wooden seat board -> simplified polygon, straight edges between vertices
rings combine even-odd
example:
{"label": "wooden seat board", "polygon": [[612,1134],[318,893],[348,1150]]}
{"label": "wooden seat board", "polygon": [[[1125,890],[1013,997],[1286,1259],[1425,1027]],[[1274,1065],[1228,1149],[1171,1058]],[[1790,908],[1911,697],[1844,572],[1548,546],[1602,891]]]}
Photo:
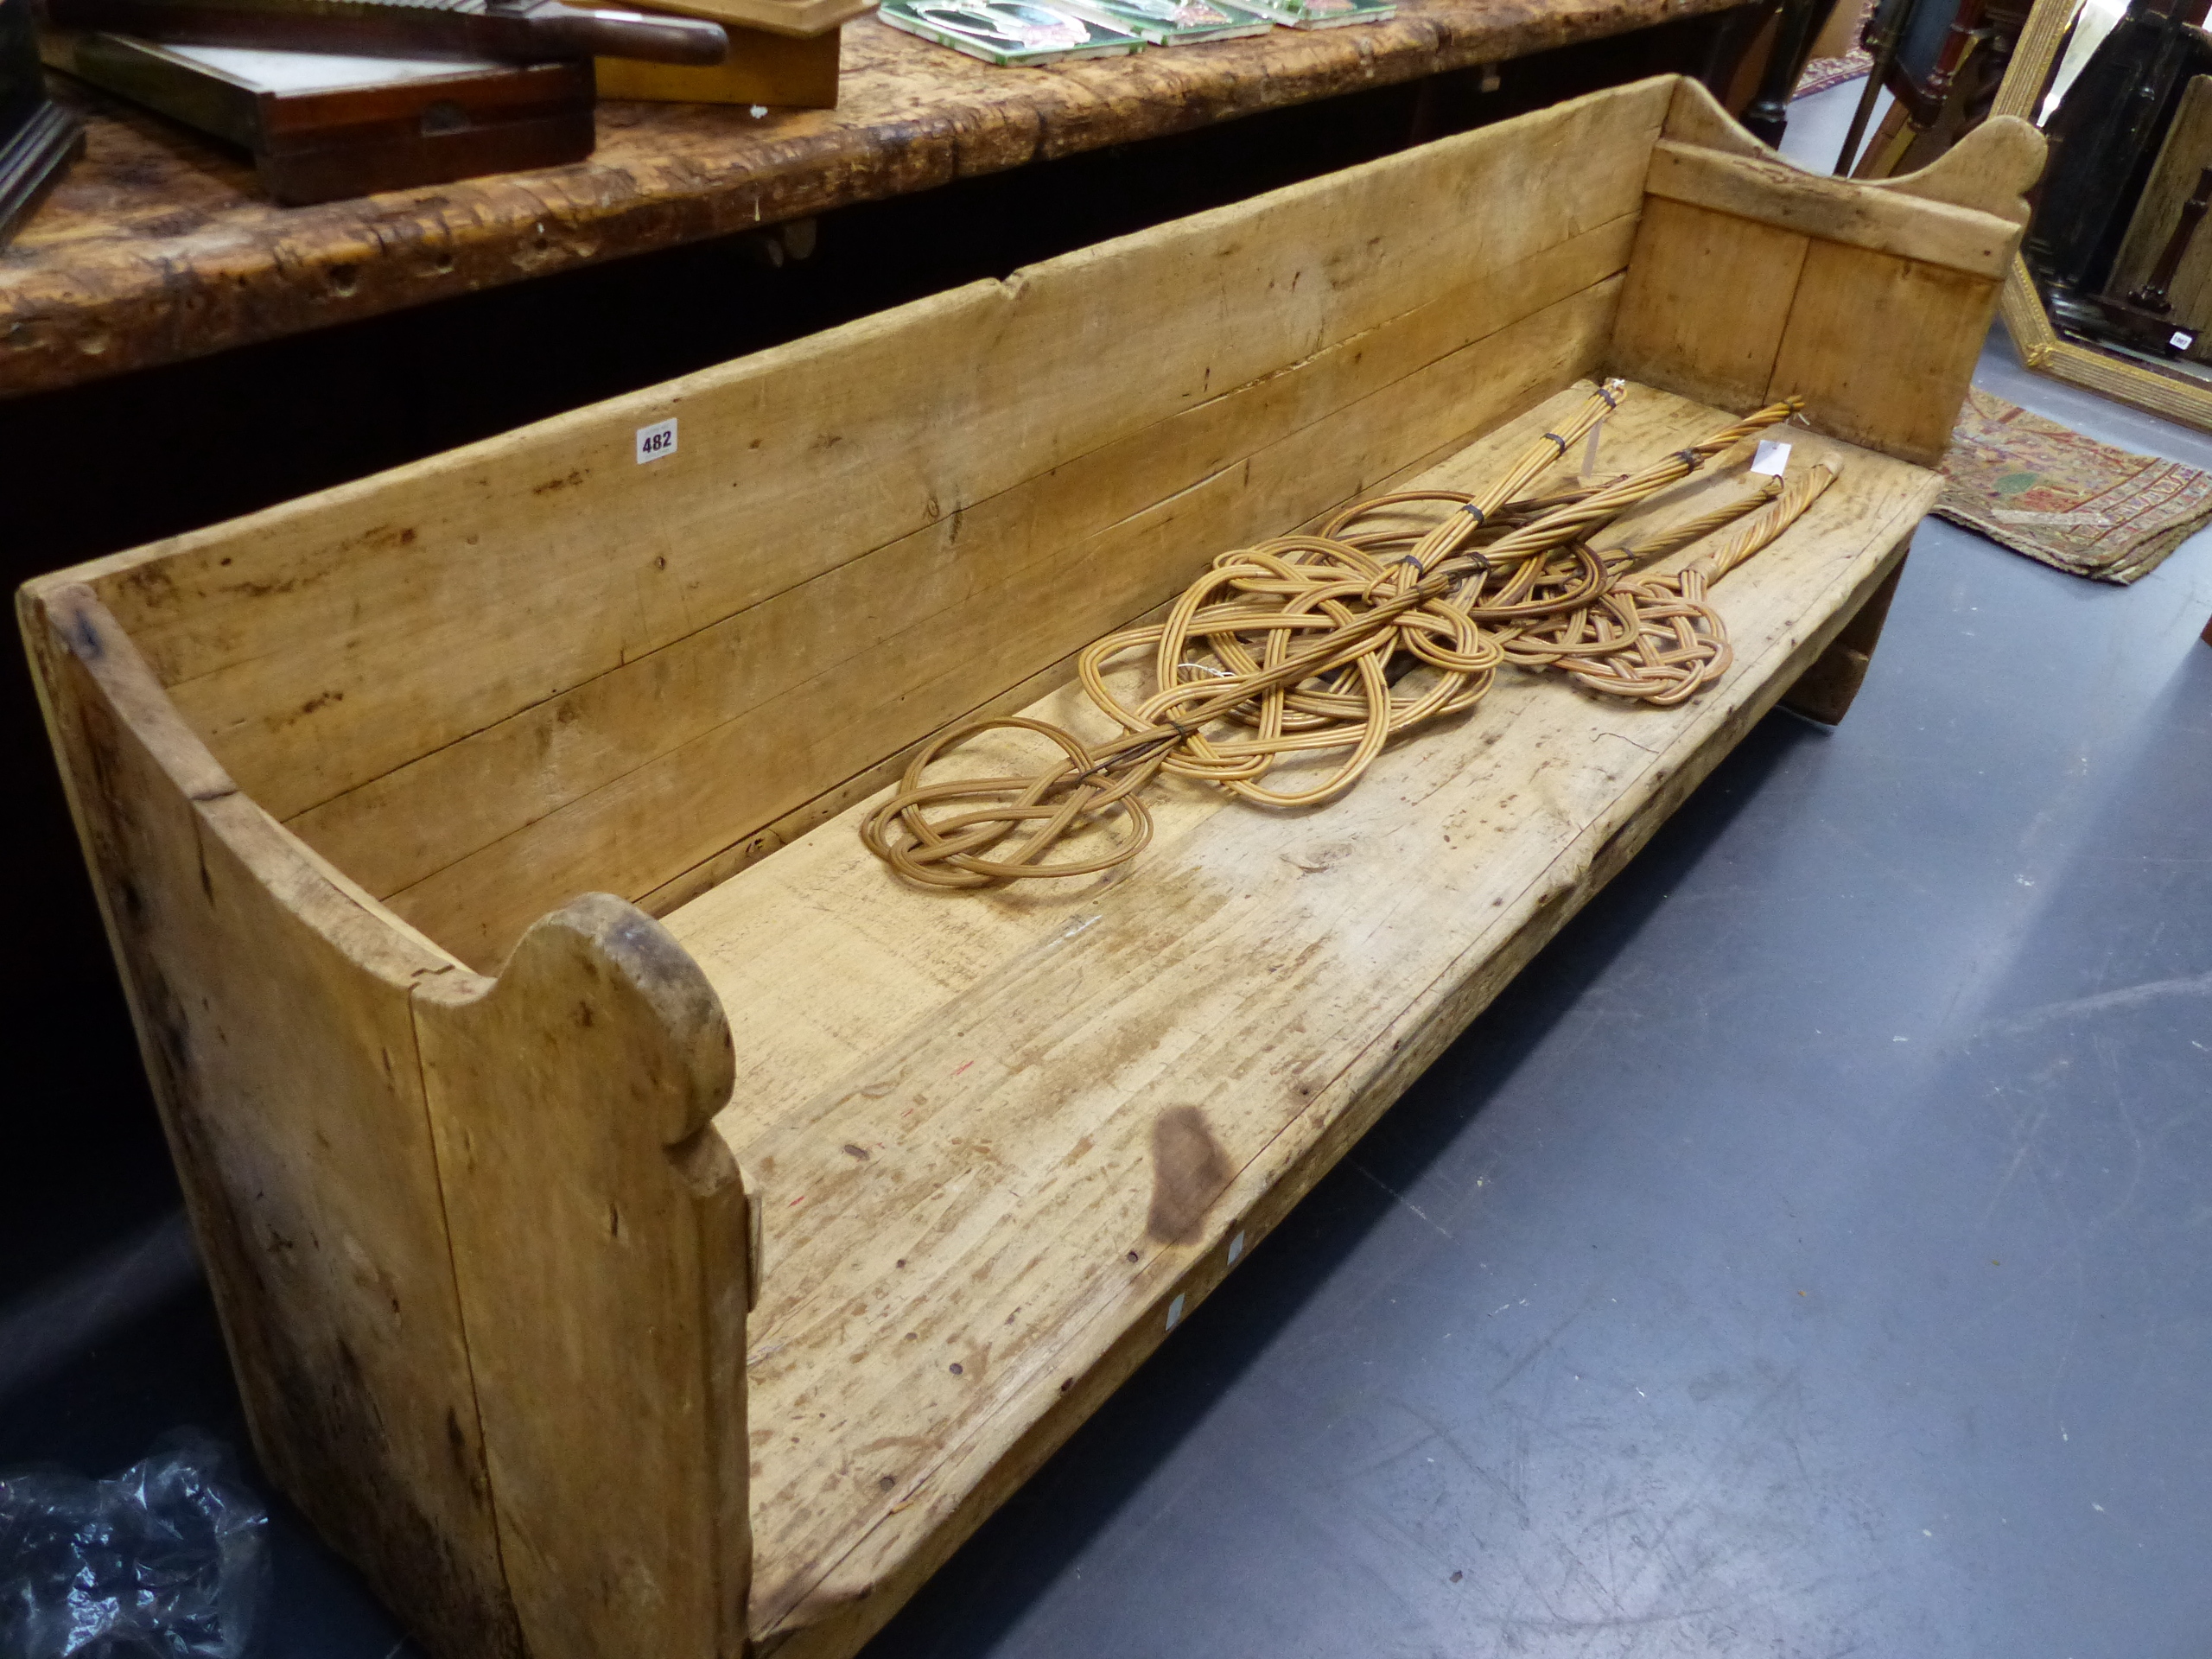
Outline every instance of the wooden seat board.
{"label": "wooden seat board", "polygon": [[[1191,785],[1157,788],[1158,837],[1135,864],[1101,879],[953,896],[905,888],[861,848],[854,809],[668,915],[664,923],[706,970],[727,1008],[738,1055],[736,1094],[715,1125],[763,1192],[766,1287],[748,1334],[756,1560],[752,1629],[846,1652],[871,1592],[940,1560],[1119,1377],[1224,1269],[1230,1239],[1248,1248],[1710,769],[1889,571],[1937,486],[1924,469],[1793,428],[1797,459],[1838,458],[1842,477],[1796,528],[1717,590],[1738,656],[1721,683],[1675,710],[1624,703],[1510,668],[1474,715],[1395,744],[1350,797],[1315,812],[1264,813]],[[1646,461],[1726,423],[1727,414],[1637,386],[1606,430],[1605,471]],[[1570,389],[1430,471],[1423,483],[1471,486],[1587,393]],[[1663,519],[1741,487],[1738,467],[1664,497]],[[1096,731],[1097,716],[1064,690],[1032,712]]]}

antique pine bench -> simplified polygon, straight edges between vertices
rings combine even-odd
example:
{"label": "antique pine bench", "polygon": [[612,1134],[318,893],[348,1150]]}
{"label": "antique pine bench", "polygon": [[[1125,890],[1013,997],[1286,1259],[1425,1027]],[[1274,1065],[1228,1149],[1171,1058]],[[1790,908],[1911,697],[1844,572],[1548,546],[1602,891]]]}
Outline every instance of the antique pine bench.
{"label": "antique pine bench", "polygon": [[[30,583],[21,616],[261,1456],[268,1471],[441,1656],[601,1659],[849,1656],[1224,1276],[1778,698],[1833,721],[1856,689],[2016,243],[2041,141],[2020,122],[1993,121],[1927,173],[1870,186],[1800,175],[1741,133],[1694,83],[1669,78],[1603,92],[970,286],[383,475]],[[1211,558],[1396,480],[1481,477],[1606,372],[1634,383],[1602,438],[1609,467],[1653,458],[1784,393],[1807,400],[1792,442],[1841,472],[1810,513],[1717,593],[1737,650],[1726,678],[1678,709],[1621,704],[1510,670],[1478,711],[1391,747],[1354,793],[1321,811],[1266,812],[1188,786],[1162,790],[1154,847],[1108,877],[962,895],[907,889],[862,850],[852,819],[930,734],[982,709],[1067,711],[1070,653],[1164,602]]]}

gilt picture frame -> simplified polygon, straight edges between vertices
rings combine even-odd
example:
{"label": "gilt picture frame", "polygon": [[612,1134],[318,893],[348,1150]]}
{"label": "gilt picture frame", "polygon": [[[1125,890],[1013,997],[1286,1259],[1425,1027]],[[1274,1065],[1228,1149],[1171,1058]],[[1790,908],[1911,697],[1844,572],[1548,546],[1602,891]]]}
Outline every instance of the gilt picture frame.
{"label": "gilt picture frame", "polygon": [[[2212,385],[2064,337],[2053,323],[2024,257],[2016,253],[2000,298],[2000,315],[2025,367],[2199,429],[2212,430]],[[2077,7],[2077,0],[2037,0],[1992,110],[1993,115],[2011,114],[2034,122]]]}

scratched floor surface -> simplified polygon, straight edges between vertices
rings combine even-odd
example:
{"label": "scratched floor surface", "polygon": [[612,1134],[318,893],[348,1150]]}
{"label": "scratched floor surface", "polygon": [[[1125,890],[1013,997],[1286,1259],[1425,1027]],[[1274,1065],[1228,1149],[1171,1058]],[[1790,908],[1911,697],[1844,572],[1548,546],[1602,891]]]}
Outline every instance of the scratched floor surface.
{"label": "scratched floor surface", "polygon": [[[2194,642],[2212,606],[2212,536],[2128,590],[2083,583],[1932,520],[1922,531],[1866,692],[1836,732],[1771,717],[1333,1175],[874,1644],[868,1659],[1742,1655],[2144,1658],[2212,1651],[2212,650]],[[37,1456],[111,1469],[184,1420],[237,1433],[235,1398],[182,1232],[166,1221],[0,1308],[0,1465]],[[408,1659],[415,1651],[347,1574],[283,1513],[270,1659]],[[1999,342],[1980,383],[2108,440],[2212,466],[2212,442],[2023,374]]]}

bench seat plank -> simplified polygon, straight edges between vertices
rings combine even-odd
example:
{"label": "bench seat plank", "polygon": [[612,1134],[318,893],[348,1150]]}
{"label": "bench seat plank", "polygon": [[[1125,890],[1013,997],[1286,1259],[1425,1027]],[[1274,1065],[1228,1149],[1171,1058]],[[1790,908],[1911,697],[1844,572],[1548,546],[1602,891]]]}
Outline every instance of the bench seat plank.
{"label": "bench seat plank", "polygon": [[[856,807],[668,915],[664,924],[705,969],[727,1007],[738,1055],[736,1094],[715,1125],[763,1193],[766,1287],[749,1332],[756,1639],[790,1636],[779,1655],[850,1650],[1122,1378],[1345,1149],[1750,728],[1895,567],[1938,484],[1927,470],[1793,428],[1797,459],[1839,460],[1841,477],[1797,526],[1718,588],[1737,657],[1721,683],[1676,709],[1624,703],[1510,667],[1474,715],[1395,744],[1347,798],[1310,813],[1266,813],[1175,779],[1154,785],[1158,836],[1133,865],[1091,880],[950,896],[906,888],[861,849]],[[1731,418],[1689,400],[1636,386],[1605,431],[1604,471],[1643,464]],[[1430,469],[1421,483],[1471,488],[1588,392],[1584,382]],[[1737,471],[1674,492],[1651,523],[1692,511],[1742,486]],[[1103,729],[1071,687],[1029,711],[1079,729]]]}

